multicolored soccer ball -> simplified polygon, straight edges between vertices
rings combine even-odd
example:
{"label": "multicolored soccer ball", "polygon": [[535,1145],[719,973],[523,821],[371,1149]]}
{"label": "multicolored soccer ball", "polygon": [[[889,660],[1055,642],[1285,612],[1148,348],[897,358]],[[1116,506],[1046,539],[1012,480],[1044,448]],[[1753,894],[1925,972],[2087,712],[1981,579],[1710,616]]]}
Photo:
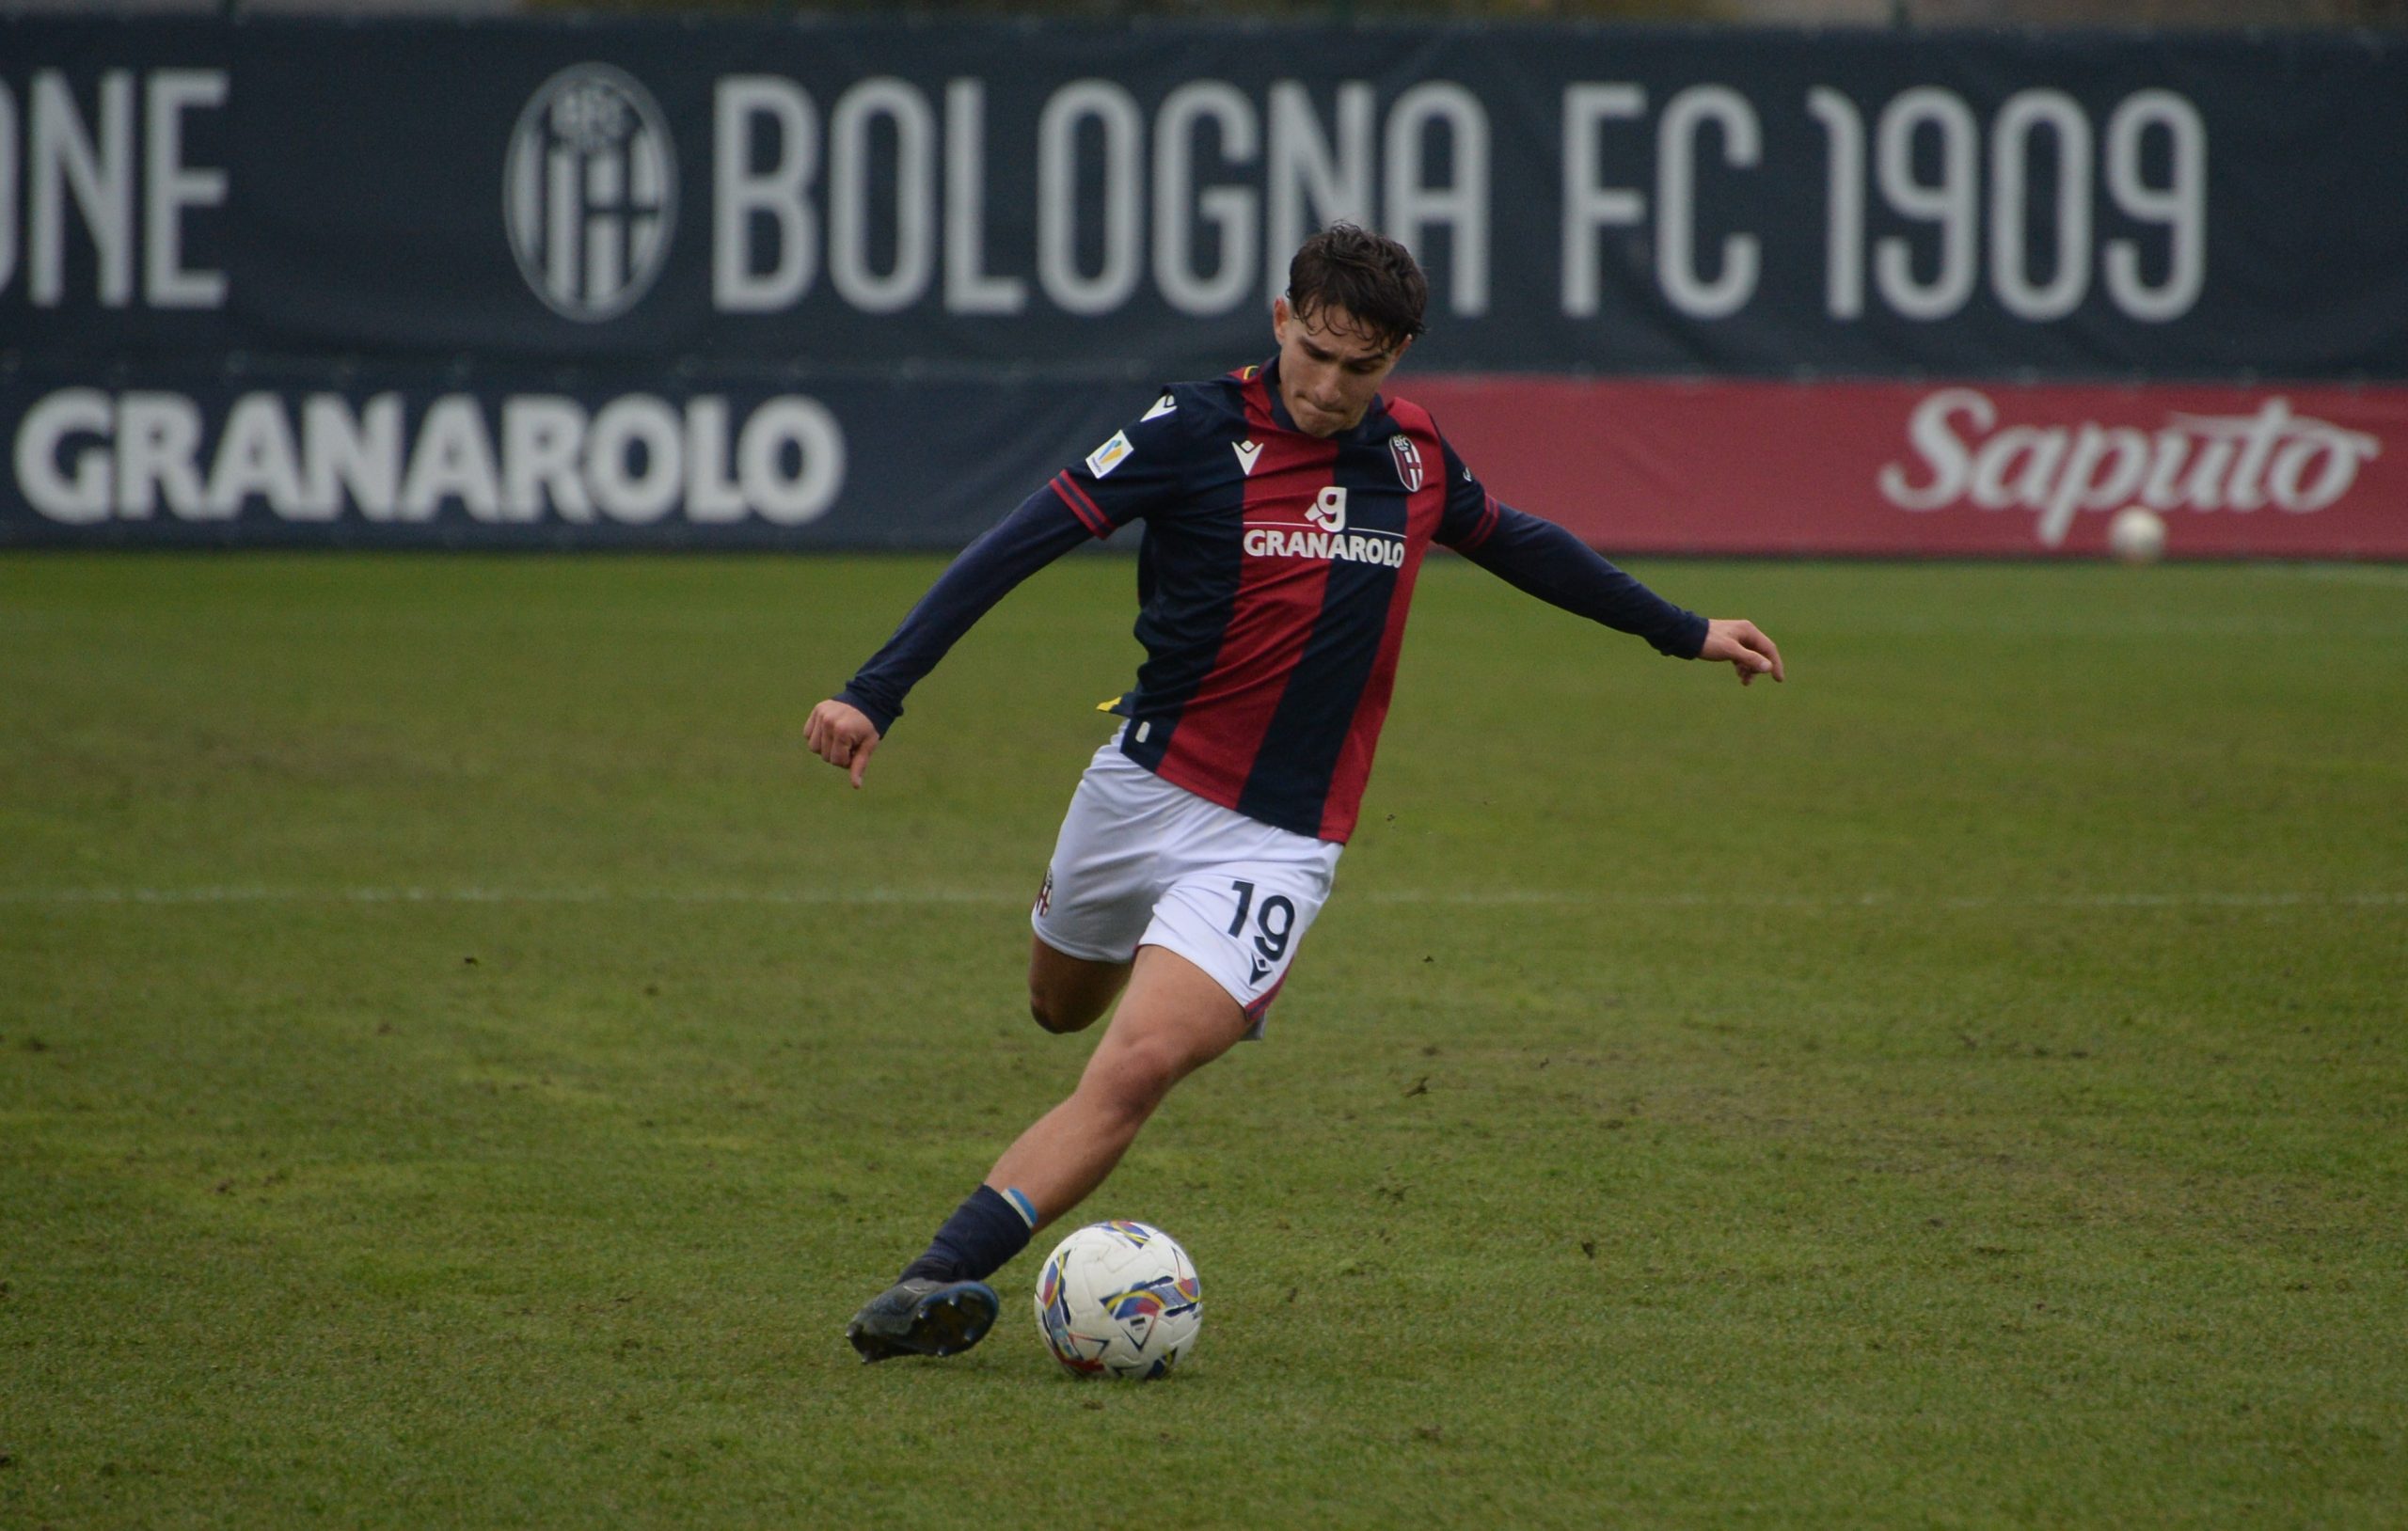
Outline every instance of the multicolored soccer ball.
{"label": "multicolored soccer ball", "polygon": [[1038,1277],[1035,1304],[1038,1331],[1053,1357],[1075,1376],[1149,1380],[1164,1376],[1194,1346],[1201,1322],[1200,1280],[1185,1250],[1166,1233],[1143,1223],[1112,1220],[1080,1228],[1064,1239],[1045,1260]]}

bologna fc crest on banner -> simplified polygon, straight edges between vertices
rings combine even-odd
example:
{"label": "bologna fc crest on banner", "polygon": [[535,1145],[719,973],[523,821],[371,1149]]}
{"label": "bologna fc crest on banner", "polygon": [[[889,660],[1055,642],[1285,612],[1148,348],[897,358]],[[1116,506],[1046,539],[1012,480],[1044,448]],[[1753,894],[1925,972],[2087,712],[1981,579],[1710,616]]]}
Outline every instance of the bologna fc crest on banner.
{"label": "bologna fc crest on banner", "polygon": [[512,246],[530,286],[555,313],[581,323],[598,323],[625,312],[645,293],[663,267],[676,217],[675,151],[664,116],[644,87],[620,70],[596,62],[563,69],[542,85],[522,112],[508,150],[504,209]]}
{"label": "bologna fc crest on banner", "polygon": [[1401,481],[1408,493],[1418,492],[1425,482],[1422,460],[1418,448],[1408,435],[1399,433],[1391,437],[1389,445]]}

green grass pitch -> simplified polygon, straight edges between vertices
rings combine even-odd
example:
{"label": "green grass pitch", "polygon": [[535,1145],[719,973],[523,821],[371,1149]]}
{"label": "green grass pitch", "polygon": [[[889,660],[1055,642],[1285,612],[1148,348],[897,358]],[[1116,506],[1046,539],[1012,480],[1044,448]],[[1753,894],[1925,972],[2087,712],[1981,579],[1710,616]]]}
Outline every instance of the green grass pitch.
{"label": "green grass pitch", "polygon": [[1640,564],[1684,605],[1758,619],[1784,646],[1791,684],[1748,688],[1545,608],[1456,562],[1427,572],[1361,833],[1262,1043],[1178,1091],[1086,1216],[1141,1216],[1180,1236],[1204,1275],[1206,1326],[1182,1373],[1151,1387],[1074,1382],[1045,1359],[1028,1311],[1037,1250],[1004,1271],[999,1332],[957,1361],[859,1366],[840,1331],[1085,1056],[1024,1017],[1025,908],[1072,783],[1134,661],[1130,563],[1074,559],[1019,592],[921,689],[856,795],[800,747],[801,718],[877,644],[940,566],[929,559],[0,559],[0,1526],[1071,1525],[2400,1525],[2408,1491],[2408,570],[2356,567]]}

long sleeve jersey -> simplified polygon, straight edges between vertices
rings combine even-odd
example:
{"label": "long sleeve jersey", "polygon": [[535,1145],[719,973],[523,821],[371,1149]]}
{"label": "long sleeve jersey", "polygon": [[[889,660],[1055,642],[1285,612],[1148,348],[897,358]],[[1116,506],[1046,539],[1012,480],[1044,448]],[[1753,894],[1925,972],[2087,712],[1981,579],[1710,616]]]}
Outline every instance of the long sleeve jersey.
{"label": "long sleeve jersey", "polygon": [[1444,441],[1428,413],[1402,399],[1377,398],[1357,427],[1328,438],[1297,430],[1281,401],[1274,361],[1211,381],[1172,385],[1144,415],[1053,481],[962,553],[840,695],[884,733],[901,714],[905,696],[978,618],[1020,582],[1083,541],[1143,520],[1135,633],[1147,652],[1134,687],[1113,709],[1129,718],[1119,747],[1131,759],[1179,786],[1267,824],[1338,843],[1352,834],[1386,711],[1416,576],[1433,541],[1452,548],[1522,590],[1581,616],[1643,638],[1667,655],[1696,657],[1708,627],[1703,618],[1666,602],[1552,523],[1497,503]]}

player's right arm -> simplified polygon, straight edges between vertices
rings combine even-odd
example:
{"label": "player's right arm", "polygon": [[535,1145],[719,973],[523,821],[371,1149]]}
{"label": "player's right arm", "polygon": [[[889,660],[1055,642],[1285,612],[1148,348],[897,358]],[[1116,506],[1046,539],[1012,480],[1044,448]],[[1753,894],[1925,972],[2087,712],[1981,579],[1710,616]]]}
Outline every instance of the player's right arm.
{"label": "player's right arm", "polygon": [[857,789],[869,755],[903,712],[904,697],[982,616],[1022,581],[1089,538],[1105,538],[1121,526],[1176,499],[1180,488],[1181,444],[1174,393],[1165,392],[1149,415],[1120,431],[1081,462],[1064,470],[962,552],[910,612],[895,632],[836,697],[816,705],[806,724],[806,741],[815,753],[849,774]]}

